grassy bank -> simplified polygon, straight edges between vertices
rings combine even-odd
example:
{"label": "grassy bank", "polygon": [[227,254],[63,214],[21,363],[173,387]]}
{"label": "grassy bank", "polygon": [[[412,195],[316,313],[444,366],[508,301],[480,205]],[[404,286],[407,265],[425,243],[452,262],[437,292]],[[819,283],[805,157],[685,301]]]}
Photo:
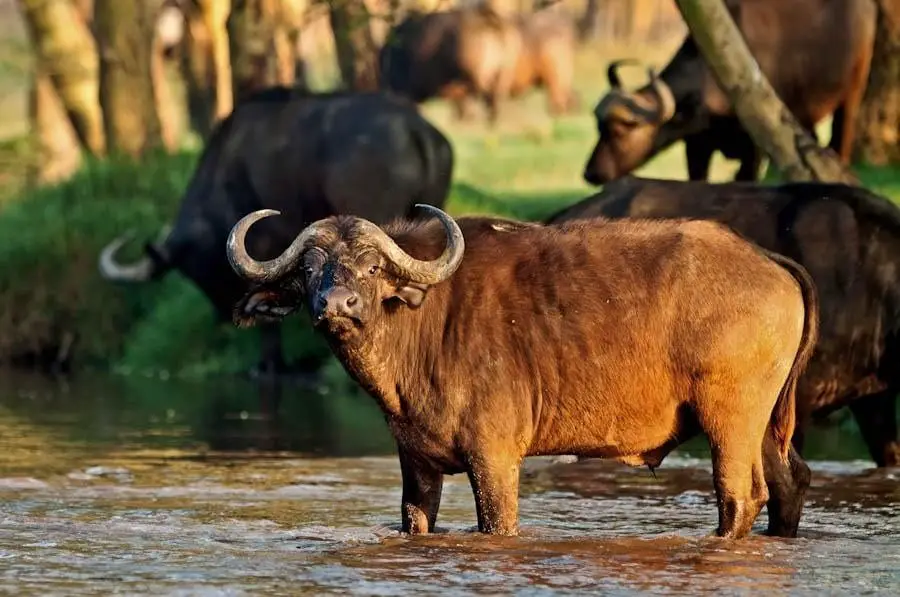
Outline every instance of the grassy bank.
{"label": "grassy bank", "polygon": [[[160,227],[174,216],[198,156],[194,153],[153,156],[141,165],[127,162],[91,162],[69,182],[17,195],[7,200],[0,213],[0,320],[0,361],[29,359],[42,353],[49,356],[71,337],[77,338],[76,357],[78,366],[109,368],[126,373],[198,376],[247,370],[258,359],[258,332],[218,324],[203,294],[179,274],[168,275],[160,282],[142,285],[116,285],[100,279],[96,264],[100,249],[123,231],[133,230],[135,241],[123,252],[125,257],[138,257],[144,239],[153,239]],[[584,195],[578,190],[492,193],[460,180],[454,185],[448,209],[454,213],[494,213],[526,219],[538,218]],[[286,325],[286,347],[289,359],[321,348],[299,318]]]}

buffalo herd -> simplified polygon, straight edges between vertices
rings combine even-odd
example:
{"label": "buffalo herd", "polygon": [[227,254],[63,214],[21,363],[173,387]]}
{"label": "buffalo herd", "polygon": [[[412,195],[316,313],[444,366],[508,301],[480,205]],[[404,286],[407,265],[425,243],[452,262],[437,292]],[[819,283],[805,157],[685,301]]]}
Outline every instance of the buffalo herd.
{"label": "buffalo herd", "polygon": [[[283,369],[278,326],[287,315],[303,312],[351,377],[376,400],[397,443],[402,477],[402,529],[412,534],[434,531],[445,474],[467,474],[474,492],[479,530],[490,534],[517,534],[519,466],[528,455],[572,455],[656,467],[676,446],[701,433],[710,440],[720,537],[743,538],[766,505],[769,535],[795,537],[811,472],[801,457],[806,429],[813,419],[848,406],[878,467],[900,467],[896,404],[900,372],[900,208],[862,187],[825,183],[757,183],[762,156],[735,116],[689,35],[661,72],[650,71],[646,87],[625,90],[618,72],[628,63],[616,60],[606,68],[610,89],[594,109],[598,138],[581,176],[603,190],[536,223],[488,217],[451,218],[444,211],[455,163],[449,140],[420,114],[417,105],[435,96],[449,99],[464,118],[471,98],[485,102],[492,123],[503,101],[535,86],[545,86],[552,113],[578,109],[573,83],[574,27],[564,14],[547,8],[515,19],[478,6],[409,16],[390,31],[380,54],[378,91],[315,93],[282,88],[264,90],[239,103],[209,138],[172,227],[135,263],[120,263],[115,254],[130,238],[125,232],[100,253],[100,273],[109,280],[138,283],[176,269],[200,287],[222,319],[263,328],[263,368],[276,373]],[[847,161],[872,54],[876,8],[871,0],[727,0],[727,5],[768,80],[806,129],[833,113],[832,147]],[[690,181],[635,178],[631,172],[676,141],[684,141]],[[742,162],[734,183],[707,183],[710,158],[715,150]]]}

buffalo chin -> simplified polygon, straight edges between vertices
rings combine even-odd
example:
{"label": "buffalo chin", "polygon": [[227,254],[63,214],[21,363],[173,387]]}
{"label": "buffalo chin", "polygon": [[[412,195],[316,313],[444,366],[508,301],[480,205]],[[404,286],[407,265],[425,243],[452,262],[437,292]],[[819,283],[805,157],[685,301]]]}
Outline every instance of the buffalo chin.
{"label": "buffalo chin", "polygon": [[314,326],[317,330],[322,331],[338,339],[345,339],[351,337],[360,331],[364,325],[362,321],[356,318],[352,318],[343,316],[329,316],[321,319],[315,322]]}

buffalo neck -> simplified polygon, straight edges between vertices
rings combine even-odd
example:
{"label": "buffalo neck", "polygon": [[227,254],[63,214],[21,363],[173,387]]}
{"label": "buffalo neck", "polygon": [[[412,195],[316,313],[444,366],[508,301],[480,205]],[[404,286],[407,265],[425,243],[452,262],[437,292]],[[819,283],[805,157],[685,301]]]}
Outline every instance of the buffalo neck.
{"label": "buffalo neck", "polygon": [[397,301],[383,303],[381,313],[366,325],[356,337],[348,341],[329,339],[333,351],[352,378],[374,398],[388,417],[400,417],[420,409],[432,394],[430,381],[442,365],[439,361],[440,347],[448,316],[449,282],[444,282],[430,288],[422,304],[417,308],[411,308]]}

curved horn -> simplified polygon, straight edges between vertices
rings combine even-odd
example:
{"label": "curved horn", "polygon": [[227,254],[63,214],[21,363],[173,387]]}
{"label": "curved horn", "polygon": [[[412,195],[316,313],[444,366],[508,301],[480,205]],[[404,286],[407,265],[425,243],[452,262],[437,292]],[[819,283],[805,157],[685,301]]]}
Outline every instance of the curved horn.
{"label": "curved horn", "polygon": [[275,215],[280,215],[279,211],[268,209],[262,209],[250,213],[237,222],[232,229],[226,242],[226,253],[232,269],[240,276],[253,282],[269,282],[279,278],[292,268],[302,252],[307,241],[319,232],[322,222],[315,222],[303,230],[280,256],[268,261],[257,261],[248,254],[245,244],[245,239],[248,229],[259,220]]}
{"label": "curved horn", "polygon": [[465,244],[462,232],[455,220],[443,211],[433,206],[424,204],[415,204],[415,208],[430,212],[441,222],[447,237],[445,249],[437,259],[430,261],[417,260],[401,249],[381,228],[366,220],[360,219],[361,230],[376,247],[390,262],[399,275],[413,282],[430,285],[436,284],[449,278],[461,264],[465,250]]}
{"label": "curved horn", "polygon": [[651,87],[657,97],[659,107],[656,116],[657,123],[661,124],[667,122],[674,116],[676,104],[675,99],[670,87],[657,75],[651,67],[648,71],[651,83]]}
{"label": "curved horn", "polygon": [[620,59],[612,62],[608,65],[607,72],[607,76],[611,89],[621,89],[622,85],[618,72],[620,67],[627,65],[640,65],[639,61],[632,59]]}
{"label": "curved horn", "polygon": [[634,95],[618,91],[612,91],[604,97],[594,110],[596,120],[601,121],[612,118],[631,123],[651,123],[656,122],[659,115],[659,109],[655,108],[651,109],[640,104]]}
{"label": "curved horn", "polygon": [[[102,277],[108,280],[115,281],[143,282],[151,279],[157,272],[158,266],[150,257],[145,256],[136,263],[125,265],[118,264],[115,257],[120,248],[133,238],[134,232],[130,231],[115,239],[102,249],[98,262],[98,267]],[[166,225],[161,231],[159,237],[164,239],[171,227]]]}

